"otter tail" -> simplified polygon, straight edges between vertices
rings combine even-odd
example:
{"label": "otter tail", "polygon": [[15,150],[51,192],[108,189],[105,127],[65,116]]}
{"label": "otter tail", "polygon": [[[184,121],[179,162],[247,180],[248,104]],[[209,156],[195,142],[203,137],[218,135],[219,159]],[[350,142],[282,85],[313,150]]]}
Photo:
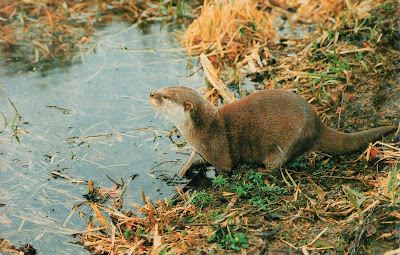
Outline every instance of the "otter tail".
{"label": "otter tail", "polygon": [[399,127],[395,126],[387,126],[375,128],[369,130],[353,133],[345,133],[334,130],[322,123],[322,135],[317,143],[315,148],[322,151],[330,154],[334,154],[339,155],[348,153],[359,150],[366,147],[371,142],[373,142],[379,139],[384,135],[388,133],[394,132]]}

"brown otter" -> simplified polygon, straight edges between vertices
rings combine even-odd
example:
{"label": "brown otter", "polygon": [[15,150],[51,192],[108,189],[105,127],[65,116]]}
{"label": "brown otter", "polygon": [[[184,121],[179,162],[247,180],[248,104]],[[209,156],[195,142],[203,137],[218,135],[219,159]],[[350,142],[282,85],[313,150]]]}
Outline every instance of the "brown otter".
{"label": "brown otter", "polygon": [[208,101],[195,90],[187,87],[167,87],[150,93],[150,100],[155,109],[174,123],[194,150],[188,161],[179,173],[183,175],[192,165],[200,155],[217,169],[218,173],[227,174],[240,163],[247,163],[264,164],[267,169],[279,168],[289,160],[311,150],[320,150],[329,154],[343,154],[355,151],[382,137],[382,135],[395,131],[398,126],[386,126],[355,133],[347,133],[339,132],[330,128],[322,122],[311,106],[300,96],[292,92],[281,90],[266,90],[257,92],[235,102],[218,108]]}

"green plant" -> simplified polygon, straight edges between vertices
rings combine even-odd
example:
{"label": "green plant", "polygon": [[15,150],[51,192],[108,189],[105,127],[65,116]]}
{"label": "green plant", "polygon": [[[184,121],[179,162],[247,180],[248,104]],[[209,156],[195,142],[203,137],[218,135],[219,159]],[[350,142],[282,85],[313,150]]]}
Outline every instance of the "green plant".
{"label": "green plant", "polygon": [[361,62],[363,58],[362,52],[356,52],[355,56],[356,54],[356,60],[357,62]]}
{"label": "green plant", "polygon": [[316,170],[315,169],[314,174],[317,173],[324,172],[328,170],[331,170],[335,165],[335,163],[333,159],[332,158],[328,158],[324,160],[316,160],[315,164]]}
{"label": "green plant", "polygon": [[354,190],[347,186],[343,185],[343,189],[350,202],[357,210],[360,218],[360,223],[363,219],[363,214],[361,208],[362,203],[370,197],[365,196],[358,192]]}
{"label": "green plant", "polygon": [[329,70],[335,73],[335,74],[339,74],[339,73],[350,69],[350,65],[348,61],[347,60],[343,58],[339,59],[334,58],[330,58],[329,61],[330,61],[329,66]]}
{"label": "green plant", "polygon": [[307,239],[302,239],[298,241],[297,244],[298,246],[302,246],[307,244],[308,243]]}
{"label": "green plant", "polygon": [[270,209],[267,205],[270,205],[268,198],[272,200],[277,200],[280,195],[288,194],[288,190],[275,185],[269,185],[264,182],[265,176],[263,173],[250,170],[248,166],[244,165],[245,166],[241,166],[241,170],[245,174],[237,174],[233,175],[230,179],[219,176],[214,180],[213,185],[221,190],[223,190],[231,193],[235,193],[252,205],[257,208],[264,210]]}
{"label": "green plant", "polygon": [[266,191],[273,193],[277,195],[284,195],[288,193],[288,190],[285,188],[273,185],[269,186],[265,186],[264,185],[263,190]]}
{"label": "green plant", "polygon": [[356,52],[355,57],[356,61],[358,62],[363,66],[366,71],[369,71],[369,69],[365,61],[364,62],[364,57],[362,53],[363,52]]}
{"label": "green plant", "polygon": [[190,7],[185,1],[181,0],[160,0],[160,4],[159,5],[161,14],[167,16],[171,16],[175,18],[181,18],[185,16],[190,11]]}
{"label": "green plant", "polygon": [[131,230],[129,229],[127,229],[124,233],[125,238],[128,238],[131,234]]}
{"label": "green plant", "polygon": [[400,173],[400,169],[397,169],[397,164],[396,164],[393,166],[394,170],[390,171],[388,175],[389,180],[387,189],[389,194],[391,195],[392,200],[392,204],[396,204],[396,203],[400,202],[400,180],[397,178]]}
{"label": "green plant", "polygon": [[307,166],[307,157],[303,155],[303,156],[298,157],[295,161],[290,164],[290,167],[293,168],[306,168]]}
{"label": "green plant", "polygon": [[192,203],[193,205],[201,207],[206,206],[211,203],[214,202],[214,198],[209,194],[205,191],[194,191],[193,195],[192,193],[193,198],[192,199]]}
{"label": "green plant", "polygon": [[268,203],[267,199],[259,197],[260,196],[257,196],[250,199],[250,204],[259,208],[262,210],[266,210],[270,209],[267,205]]}
{"label": "green plant", "polygon": [[208,240],[210,242],[214,242],[218,243],[218,247],[221,248],[228,249],[232,249],[236,251],[240,251],[240,248],[248,248],[248,245],[247,240],[245,234],[241,233],[233,233],[232,235],[230,228],[228,227],[223,227],[219,226],[217,230]]}
{"label": "green plant", "polygon": [[228,183],[228,178],[226,178],[222,175],[218,175],[214,181],[213,182],[213,186],[218,187],[216,188],[221,188],[226,186]]}
{"label": "green plant", "polygon": [[194,221],[189,217],[184,216],[182,217],[181,218],[181,222],[185,224],[187,223],[191,223]]}
{"label": "green plant", "polygon": [[363,20],[360,24],[358,20],[358,19],[354,17],[355,21],[354,28],[354,33],[357,34],[358,34],[358,33],[360,30],[368,20],[371,17],[363,19]]}
{"label": "green plant", "polygon": [[371,42],[374,41],[374,40],[376,36],[375,34],[376,34],[377,25],[376,25],[372,28],[370,28],[370,37],[369,39]]}
{"label": "green plant", "polygon": [[241,196],[246,196],[248,193],[248,187],[244,187],[243,185],[239,184],[235,185],[233,187],[233,192],[235,192],[237,194]]}
{"label": "green plant", "polygon": [[293,236],[289,233],[287,232],[286,232],[282,235],[286,238],[289,239]]}
{"label": "green plant", "polygon": [[248,174],[248,178],[250,181],[251,179],[253,183],[256,184],[257,187],[261,186],[265,184],[263,180],[263,174],[259,172],[249,171]]}
{"label": "green plant", "polygon": [[[3,131],[5,130],[8,124],[8,123],[5,116],[2,112],[0,112],[3,118],[3,122],[4,126]],[[0,133],[2,132],[1,130]]]}

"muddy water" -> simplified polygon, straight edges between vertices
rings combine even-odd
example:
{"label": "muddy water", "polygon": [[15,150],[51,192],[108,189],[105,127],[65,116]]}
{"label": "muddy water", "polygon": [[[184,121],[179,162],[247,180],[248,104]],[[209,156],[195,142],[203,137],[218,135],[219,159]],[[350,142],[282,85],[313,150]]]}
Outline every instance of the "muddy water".
{"label": "muddy water", "polygon": [[[82,218],[76,213],[66,222],[73,206],[86,199],[81,196],[87,192],[87,185],[74,183],[69,179],[53,178],[49,171],[58,171],[77,180],[92,180],[100,187],[116,187],[106,176],[106,174],[115,180],[129,181],[131,176],[138,175],[129,184],[124,200],[125,208],[130,211],[132,203],[141,204],[141,190],[154,199],[169,198],[174,194],[174,184],[169,182],[188,156],[186,150],[180,150],[165,136],[173,125],[156,116],[148,100],[148,92],[165,86],[184,85],[199,88],[205,79],[198,74],[190,75],[186,69],[187,58],[174,42],[170,30],[154,24],[145,33],[136,26],[120,23],[101,30],[87,47],[87,51],[77,55],[80,63],[64,68],[58,67],[48,71],[16,74],[5,66],[0,68],[0,131],[4,128],[3,114],[8,124],[0,135],[0,229],[0,238],[6,238],[15,245],[32,244],[40,254],[87,254],[71,235],[85,229],[91,211],[86,205],[77,210],[86,214]],[[15,113],[11,101],[21,116],[18,136],[20,143],[16,139],[11,126]]]}

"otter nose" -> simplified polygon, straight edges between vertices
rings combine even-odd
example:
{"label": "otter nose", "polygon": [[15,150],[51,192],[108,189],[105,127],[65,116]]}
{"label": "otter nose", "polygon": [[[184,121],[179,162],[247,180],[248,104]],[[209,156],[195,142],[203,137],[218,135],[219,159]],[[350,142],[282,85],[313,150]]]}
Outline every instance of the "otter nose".
{"label": "otter nose", "polygon": [[150,92],[150,93],[149,97],[152,98],[155,96],[154,92]]}

